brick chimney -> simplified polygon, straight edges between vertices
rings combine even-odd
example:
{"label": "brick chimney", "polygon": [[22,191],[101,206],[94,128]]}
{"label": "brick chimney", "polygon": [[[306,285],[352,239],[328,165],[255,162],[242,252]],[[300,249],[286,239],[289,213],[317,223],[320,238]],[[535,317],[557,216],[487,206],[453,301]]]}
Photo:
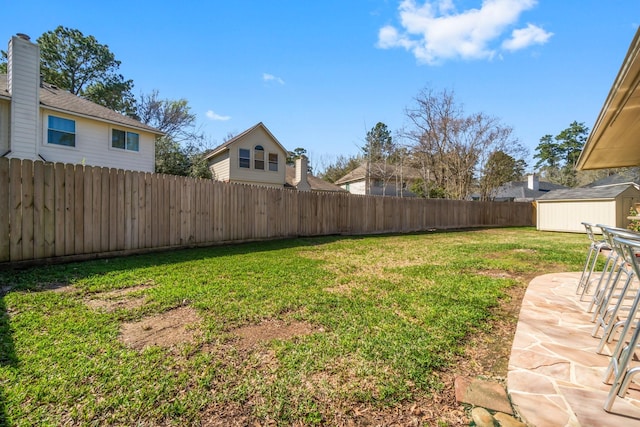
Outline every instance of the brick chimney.
{"label": "brick chimney", "polygon": [[537,175],[533,174],[528,176],[528,188],[529,190],[538,191],[539,189],[539,179]]}
{"label": "brick chimney", "polygon": [[295,177],[293,183],[297,190],[302,191],[310,191],[311,189],[307,179],[308,164],[308,160],[306,156],[302,155],[296,159],[295,166]]}
{"label": "brick chimney", "polygon": [[18,33],[9,40],[7,55],[7,89],[11,96],[10,130],[9,147],[10,152],[7,157],[15,157],[34,160],[38,158],[37,148],[38,144],[39,122],[40,54],[39,46],[31,42],[29,36]]}

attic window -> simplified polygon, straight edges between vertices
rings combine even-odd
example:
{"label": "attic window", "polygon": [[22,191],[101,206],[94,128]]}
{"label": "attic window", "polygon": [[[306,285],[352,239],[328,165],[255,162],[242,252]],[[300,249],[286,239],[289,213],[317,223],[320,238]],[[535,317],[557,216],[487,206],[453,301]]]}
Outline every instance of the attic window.
{"label": "attic window", "polygon": [[242,168],[250,168],[250,150],[241,148],[239,150],[239,167]]}
{"label": "attic window", "polygon": [[48,138],[47,140],[49,144],[62,145],[62,146],[75,147],[75,121],[73,120],[63,118],[54,116],[48,116]]}
{"label": "attic window", "polygon": [[257,145],[254,149],[254,168],[257,170],[264,170],[265,168],[265,154],[264,149],[261,145]]}

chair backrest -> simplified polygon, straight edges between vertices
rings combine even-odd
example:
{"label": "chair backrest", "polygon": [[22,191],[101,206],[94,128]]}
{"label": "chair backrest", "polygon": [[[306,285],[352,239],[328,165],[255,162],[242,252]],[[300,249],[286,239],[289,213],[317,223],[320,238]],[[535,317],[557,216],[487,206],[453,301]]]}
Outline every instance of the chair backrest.
{"label": "chair backrest", "polygon": [[585,222],[580,223],[585,227],[586,233],[591,242],[596,242],[596,238],[595,237],[593,228],[597,226],[596,225],[591,223]]}
{"label": "chair backrest", "polygon": [[613,237],[617,235],[620,236],[626,236],[631,239],[640,238],[640,234],[629,231],[631,230],[600,224],[595,225],[602,230],[603,237],[608,244],[613,248],[614,246]]}
{"label": "chair backrest", "polygon": [[617,236],[613,238],[616,244],[621,250],[621,254],[626,262],[631,266],[636,276],[636,277],[640,277],[640,264],[639,266],[640,258],[640,240],[635,240]]}
{"label": "chair backrest", "polygon": [[640,234],[626,229],[616,228],[617,227],[600,226],[601,229],[605,238],[615,252],[626,260],[626,255],[625,257],[624,250],[620,243],[620,239],[636,242],[640,242]]}

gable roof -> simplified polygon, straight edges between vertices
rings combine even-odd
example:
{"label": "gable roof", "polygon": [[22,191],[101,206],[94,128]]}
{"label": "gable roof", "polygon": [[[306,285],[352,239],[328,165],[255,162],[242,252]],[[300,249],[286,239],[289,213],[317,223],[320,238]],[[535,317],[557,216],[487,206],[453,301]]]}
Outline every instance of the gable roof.
{"label": "gable roof", "polygon": [[616,185],[590,188],[575,188],[551,191],[538,199],[543,201],[552,200],[583,200],[606,199],[614,199],[629,188],[633,186],[632,184],[624,184],[620,185]]}
{"label": "gable roof", "polygon": [[[381,163],[370,169],[370,174],[372,178],[379,178],[381,174],[380,173],[383,169],[387,171],[390,176],[402,175],[405,179],[415,179],[420,178],[420,175],[416,169],[409,166],[404,166],[401,170],[398,166],[389,164],[385,165]],[[365,162],[359,166],[346,174],[340,179],[336,180],[335,184],[337,185],[360,181],[365,181],[367,169]]]}
{"label": "gable roof", "polygon": [[232,145],[242,139],[247,135],[253,132],[258,128],[262,128],[267,134],[276,144],[285,153],[289,153],[284,147],[262,122],[260,122],[255,125],[209,151],[205,156],[205,159],[208,159],[228,149]]}
{"label": "gable roof", "polygon": [[[51,110],[57,111],[104,122],[116,124],[159,135],[163,135],[164,133],[139,121],[102,106],[52,85],[45,83],[39,87],[40,105]],[[7,88],[7,74],[0,74],[0,98],[11,99],[11,96]]]}
{"label": "gable roof", "polygon": [[507,183],[506,183],[496,189],[494,199],[536,199],[544,195],[553,190],[566,189],[566,186],[544,181],[540,181],[538,184],[538,190],[530,189],[528,181],[512,181]]}
{"label": "gable roof", "polygon": [[626,184],[640,184],[640,170],[637,168],[631,168],[631,169],[611,175],[605,177],[583,186],[584,187],[596,187],[613,185]]}
{"label": "gable roof", "polygon": [[[310,186],[312,191],[340,192],[346,193],[346,190],[334,184],[330,183],[310,174],[307,174],[307,181]],[[286,185],[295,188],[294,182],[295,180],[295,167],[286,165]]]}

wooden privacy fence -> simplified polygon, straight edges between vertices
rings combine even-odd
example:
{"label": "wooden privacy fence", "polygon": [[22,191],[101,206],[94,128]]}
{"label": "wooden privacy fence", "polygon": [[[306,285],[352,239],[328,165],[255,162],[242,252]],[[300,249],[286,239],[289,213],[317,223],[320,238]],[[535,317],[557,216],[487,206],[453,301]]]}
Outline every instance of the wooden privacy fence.
{"label": "wooden privacy fence", "polygon": [[0,158],[0,263],[4,263],[74,256],[81,259],[105,255],[253,240],[340,234],[349,235],[420,231],[432,228],[459,228],[489,226],[528,226],[533,224],[531,203],[468,202],[464,201],[367,196],[356,196],[344,193],[300,192],[293,190],[224,183],[216,181],[78,165]]}

